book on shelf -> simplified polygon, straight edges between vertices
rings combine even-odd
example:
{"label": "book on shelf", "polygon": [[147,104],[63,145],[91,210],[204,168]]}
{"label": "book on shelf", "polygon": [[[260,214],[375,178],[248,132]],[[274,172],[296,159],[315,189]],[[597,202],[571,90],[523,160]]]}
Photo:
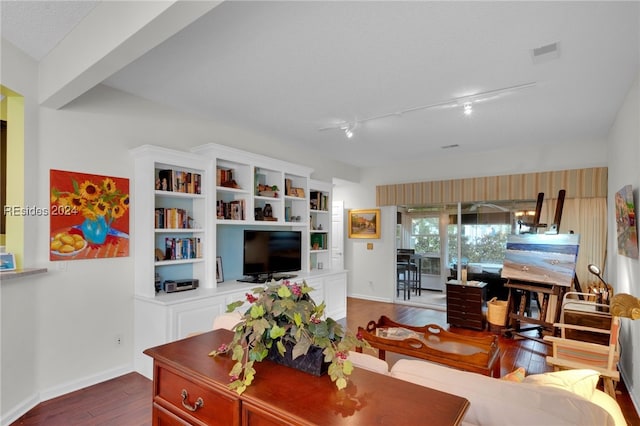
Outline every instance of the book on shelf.
{"label": "book on shelf", "polygon": [[185,229],[190,228],[189,217],[187,210],[179,208],[164,208],[160,207],[155,209],[155,229]]}
{"label": "book on shelf", "polygon": [[324,233],[312,233],[310,237],[310,241],[311,249],[314,250],[325,250],[327,247],[327,235]]}
{"label": "book on shelf", "polygon": [[226,168],[220,168],[220,167],[216,169],[216,186],[229,187],[238,188],[238,186],[234,179],[234,170]]}
{"label": "book on shelf", "polygon": [[202,256],[202,250],[201,239],[198,237],[183,238],[169,237],[165,237],[165,260],[177,260],[201,258]]}
{"label": "book on shelf", "polygon": [[201,194],[201,184],[202,180],[200,174],[180,170],[168,169],[158,170],[158,178],[156,184],[156,189],[166,191],[187,193],[196,194]]}
{"label": "book on shelf", "polygon": [[310,191],[310,209],[313,210],[328,211],[328,195],[320,191]]}
{"label": "book on shelf", "polygon": [[245,206],[246,204],[244,199],[240,199],[227,202],[221,200],[217,200],[216,205],[216,216],[218,219],[239,220],[245,220],[245,213],[246,209]]}

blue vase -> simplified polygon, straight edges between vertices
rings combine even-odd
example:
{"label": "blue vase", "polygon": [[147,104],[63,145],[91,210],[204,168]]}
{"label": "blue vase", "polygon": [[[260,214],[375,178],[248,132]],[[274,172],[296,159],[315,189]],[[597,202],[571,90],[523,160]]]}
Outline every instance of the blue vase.
{"label": "blue vase", "polygon": [[104,216],[98,216],[95,220],[87,218],[82,224],[81,227],[84,237],[89,243],[98,244],[103,244],[105,241],[109,231],[110,227],[107,223]]}

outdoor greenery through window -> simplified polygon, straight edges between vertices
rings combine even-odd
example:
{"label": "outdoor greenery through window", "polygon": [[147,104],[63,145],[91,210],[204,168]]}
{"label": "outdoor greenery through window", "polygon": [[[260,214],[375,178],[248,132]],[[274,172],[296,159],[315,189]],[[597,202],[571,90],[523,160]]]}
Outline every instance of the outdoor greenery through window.
{"label": "outdoor greenery through window", "polygon": [[[404,212],[409,220],[403,220],[408,246],[420,254],[441,256],[443,265],[454,267],[458,261],[458,232],[460,232],[461,256],[463,265],[473,263],[500,268],[504,259],[508,235],[517,233],[519,214],[535,209],[535,201],[510,201],[506,202],[465,204],[461,206],[460,231],[458,226],[457,205],[427,206],[420,208],[407,208]],[[402,231],[399,236],[401,241]]]}
{"label": "outdoor greenery through window", "polygon": [[439,254],[441,250],[439,224],[439,217],[421,217],[412,219],[412,226],[410,247],[414,248],[417,253],[426,254]]}

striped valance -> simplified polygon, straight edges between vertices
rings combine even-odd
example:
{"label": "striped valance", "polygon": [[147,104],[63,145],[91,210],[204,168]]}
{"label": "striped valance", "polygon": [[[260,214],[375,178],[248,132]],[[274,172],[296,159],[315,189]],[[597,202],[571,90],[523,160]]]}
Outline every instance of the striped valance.
{"label": "striped valance", "polygon": [[525,200],[535,200],[540,192],[544,193],[546,198],[556,198],[560,189],[566,190],[565,198],[582,198],[607,197],[607,176],[608,171],[606,167],[592,168],[498,176],[400,184],[380,185],[376,187],[376,206],[410,205],[420,205],[463,202]]}

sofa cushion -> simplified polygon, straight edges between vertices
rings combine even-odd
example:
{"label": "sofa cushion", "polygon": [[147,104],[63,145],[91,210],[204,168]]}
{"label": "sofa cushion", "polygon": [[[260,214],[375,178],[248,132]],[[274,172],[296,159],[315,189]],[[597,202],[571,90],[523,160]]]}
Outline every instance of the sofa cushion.
{"label": "sofa cushion", "polygon": [[463,397],[470,401],[470,406],[463,420],[465,424],[478,425],[508,425],[512,426],[547,425],[614,425],[614,421],[607,411],[586,399],[567,390],[549,386],[534,385],[529,383],[515,383],[492,378],[474,373],[465,372],[419,360],[402,359],[396,362],[390,371],[393,377]]}
{"label": "sofa cushion", "polygon": [[381,374],[388,375],[389,371],[388,363],[384,360],[382,360],[372,355],[353,351],[349,351],[348,355],[348,359],[352,362],[354,366]]}
{"label": "sofa cushion", "polygon": [[600,376],[597,371],[586,369],[577,369],[575,370],[566,370],[532,375],[525,377],[523,382],[538,385],[550,386],[562,389],[568,390],[589,400],[591,400]]}

